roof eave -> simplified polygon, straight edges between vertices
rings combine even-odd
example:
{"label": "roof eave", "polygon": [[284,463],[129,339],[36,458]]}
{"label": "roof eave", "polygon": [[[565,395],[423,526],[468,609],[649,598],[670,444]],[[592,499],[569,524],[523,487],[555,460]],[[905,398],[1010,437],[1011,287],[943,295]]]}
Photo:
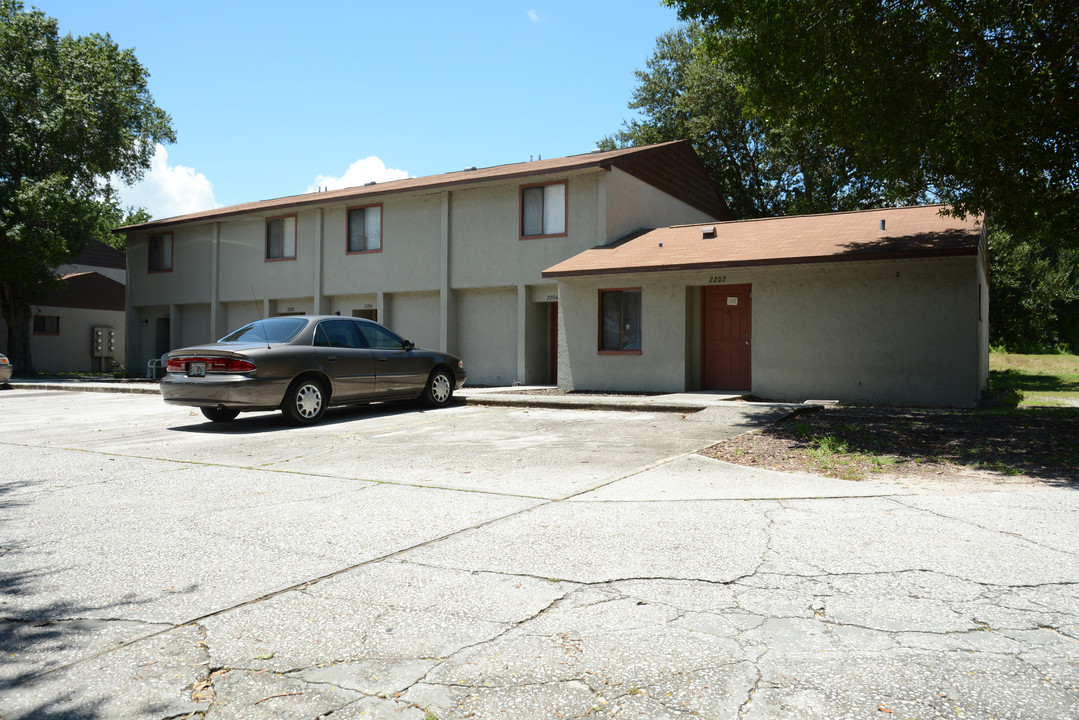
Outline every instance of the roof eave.
{"label": "roof eave", "polygon": [[613,275],[643,274],[748,267],[771,267],[789,265],[856,262],[909,259],[975,256],[979,253],[977,247],[940,250],[923,250],[906,252],[811,256],[788,258],[776,258],[730,261],[714,261],[644,266],[626,266],[584,270],[547,270],[542,273],[543,278],[561,278]]}

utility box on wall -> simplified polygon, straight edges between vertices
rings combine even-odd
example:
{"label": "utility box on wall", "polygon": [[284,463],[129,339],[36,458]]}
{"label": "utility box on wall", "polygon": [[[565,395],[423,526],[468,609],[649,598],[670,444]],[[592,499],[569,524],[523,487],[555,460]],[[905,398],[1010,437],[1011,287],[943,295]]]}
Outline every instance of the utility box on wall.
{"label": "utility box on wall", "polygon": [[93,370],[99,372],[107,372],[112,370],[113,360],[116,350],[116,332],[114,328],[105,326],[92,326],[91,353],[93,361]]}

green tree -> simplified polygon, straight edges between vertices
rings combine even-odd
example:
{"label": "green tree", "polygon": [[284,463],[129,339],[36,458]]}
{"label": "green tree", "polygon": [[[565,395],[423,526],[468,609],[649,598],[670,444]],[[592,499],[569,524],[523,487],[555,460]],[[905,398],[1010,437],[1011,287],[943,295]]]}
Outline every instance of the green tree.
{"label": "green tree", "polygon": [[152,219],[151,213],[145,208],[132,206],[122,207],[114,195],[110,194],[107,198],[102,199],[99,204],[98,211],[91,233],[93,238],[119,250],[126,251],[126,234],[113,232],[114,228],[146,222]]}
{"label": "green tree", "polygon": [[1023,236],[1038,234],[1072,245],[1079,244],[1079,93],[1079,24],[1073,3],[1032,0],[664,0],[684,18],[700,20],[725,65],[742,78],[742,97],[757,114],[774,127],[792,123],[827,144],[850,149],[858,166],[875,178],[933,190],[959,212],[986,212],[994,225]]}
{"label": "green tree", "polygon": [[130,50],[121,50],[108,35],[59,36],[57,22],[37,10],[26,12],[20,0],[0,0],[0,310],[7,325],[8,352],[20,374],[33,374],[29,345],[31,303],[56,280],[53,269],[78,254],[102,220],[103,207],[112,204],[111,177],[129,183],[138,179],[149,164],[156,143],[175,140],[169,116],[154,104],[146,85],[148,74]]}
{"label": "green tree", "polygon": [[1024,239],[999,230],[991,233],[989,238],[991,267],[990,328],[990,344],[1015,352],[1037,353],[1065,349],[1079,353],[1079,248],[1062,248],[1034,239]]}
{"label": "green tree", "polygon": [[634,72],[638,80],[629,108],[640,110],[644,119],[628,121],[620,131],[599,141],[600,148],[626,147],[682,139],[690,139],[736,217],[743,218],[849,210],[920,199],[920,195],[899,184],[885,185],[857,169],[848,151],[823,143],[818,133],[805,131],[794,124],[771,125],[747,110],[740,94],[741,79],[728,66],[716,42],[705,43],[706,34],[699,23],[693,22],[659,36],[653,56],[646,62],[646,69]]}

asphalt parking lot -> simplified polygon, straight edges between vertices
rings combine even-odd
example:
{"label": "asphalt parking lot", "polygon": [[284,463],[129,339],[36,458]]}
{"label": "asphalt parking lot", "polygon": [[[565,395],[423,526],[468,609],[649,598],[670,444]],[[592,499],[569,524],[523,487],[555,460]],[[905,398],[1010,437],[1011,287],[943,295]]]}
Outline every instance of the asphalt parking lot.
{"label": "asphalt parking lot", "polygon": [[990,492],[851,482],[736,467],[695,454],[697,450],[785,415],[784,408],[732,403],[693,413],[462,405],[434,412],[393,405],[331,411],[318,427],[289,428],[274,414],[243,415],[236,424],[212,425],[190,409],[166,407],[157,396],[17,389],[0,392],[0,718],[334,718],[749,718],[1079,718],[1079,497],[1072,489],[1031,485]]}

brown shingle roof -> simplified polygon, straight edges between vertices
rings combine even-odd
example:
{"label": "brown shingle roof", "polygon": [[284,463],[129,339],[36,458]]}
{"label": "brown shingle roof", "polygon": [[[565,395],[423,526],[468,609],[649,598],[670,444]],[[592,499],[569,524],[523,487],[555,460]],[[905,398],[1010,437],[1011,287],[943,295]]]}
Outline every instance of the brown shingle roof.
{"label": "brown shingle roof", "polygon": [[[611,244],[590,249],[545,270],[542,276],[550,278],[589,275],[667,271],[731,267],[977,254],[981,235],[980,220],[969,215],[965,220],[940,215],[943,206],[935,205],[765,219],[669,227],[639,232]],[[714,237],[705,231],[714,227]]]}
{"label": "brown shingle roof", "polygon": [[616,167],[662,190],[717,219],[729,219],[733,217],[708,175],[700,159],[687,140],[586,154],[454,172],[418,178],[411,178],[361,186],[241,204],[118,228],[115,232],[128,232],[154,229],[195,221],[209,221],[252,212],[274,212],[289,208],[421,190],[432,190],[528,176],[547,175],[592,168],[610,169]]}

